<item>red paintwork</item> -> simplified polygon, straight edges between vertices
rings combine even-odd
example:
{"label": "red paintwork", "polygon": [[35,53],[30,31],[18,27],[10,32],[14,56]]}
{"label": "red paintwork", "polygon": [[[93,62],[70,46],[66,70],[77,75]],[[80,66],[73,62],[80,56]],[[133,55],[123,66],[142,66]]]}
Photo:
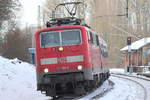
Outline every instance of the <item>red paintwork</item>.
{"label": "red paintwork", "polygon": [[[90,46],[88,42],[88,35],[87,28],[83,26],[56,26],[58,27],[54,27],[42,29],[36,32],[35,36],[36,46],[36,64],[37,72],[43,72],[44,67],[45,68],[48,68],[51,72],[56,71],[77,70],[77,66],[80,65],[84,66],[84,69],[94,67],[101,67],[101,64],[104,64],[102,58],[100,54],[100,50],[98,46]],[[58,45],[57,47],[45,48],[40,48],[40,41],[39,37],[41,32],[55,31],[68,30],[72,30],[74,29],[80,29],[82,33],[82,44],[80,45],[67,46],[63,46],[64,50],[62,51],[58,51]],[[54,58],[70,56],[75,56],[78,55],[83,55],[84,57],[84,62],[82,62],[66,63],[64,60],[64,63],[53,64],[49,65],[41,65],[40,63],[40,59],[43,58]],[[62,59],[65,60],[65,59],[66,58]]]}

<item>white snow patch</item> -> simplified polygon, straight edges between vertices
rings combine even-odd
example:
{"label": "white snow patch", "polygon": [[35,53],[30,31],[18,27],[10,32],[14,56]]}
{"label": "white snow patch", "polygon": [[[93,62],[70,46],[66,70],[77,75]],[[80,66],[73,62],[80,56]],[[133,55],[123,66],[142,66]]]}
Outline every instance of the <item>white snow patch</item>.
{"label": "white snow patch", "polygon": [[17,59],[11,59],[11,60],[4,58],[0,56],[0,96],[1,100],[46,100],[47,98],[39,92],[36,91],[36,79],[35,66],[32,65],[21,61],[16,58]]}
{"label": "white snow patch", "polygon": [[143,100],[143,96],[145,94],[143,94],[144,92],[141,87],[137,84],[131,81],[124,79],[114,77],[110,77],[110,81],[111,80],[115,83],[114,87],[115,88],[110,91],[104,96],[96,100]]}

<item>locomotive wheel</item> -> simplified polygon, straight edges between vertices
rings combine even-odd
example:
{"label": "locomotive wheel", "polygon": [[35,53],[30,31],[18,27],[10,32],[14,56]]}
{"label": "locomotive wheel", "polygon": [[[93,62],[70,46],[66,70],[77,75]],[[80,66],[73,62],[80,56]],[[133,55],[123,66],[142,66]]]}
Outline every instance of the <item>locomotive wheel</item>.
{"label": "locomotive wheel", "polygon": [[48,87],[46,91],[46,96],[50,96],[55,97],[56,96],[56,92],[54,88],[52,88]]}
{"label": "locomotive wheel", "polygon": [[86,92],[88,92],[92,90],[91,86],[91,82],[89,81],[90,80],[86,81],[84,85],[86,88],[85,87]]}
{"label": "locomotive wheel", "polygon": [[80,96],[86,94],[86,91],[83,84],[80,83],[74,90],[74,92],[75,94]]}
{"label": "locomotive wheel", "polygon": [[50,100],[62,100],[60,98],[62,97],[60,96],[52,96],[52,99]]}
{"label": "locomotive wheel", "polygon": [[53,95],[52,100],[56,100],[57,98],[58,97],[54,96]]}
{"label": "locomotive wheel", "polygon": [[74,92],[75,94],[80,96],[85,94],[86,92],[83,86],[81,87],[76,87],[74,90]]}

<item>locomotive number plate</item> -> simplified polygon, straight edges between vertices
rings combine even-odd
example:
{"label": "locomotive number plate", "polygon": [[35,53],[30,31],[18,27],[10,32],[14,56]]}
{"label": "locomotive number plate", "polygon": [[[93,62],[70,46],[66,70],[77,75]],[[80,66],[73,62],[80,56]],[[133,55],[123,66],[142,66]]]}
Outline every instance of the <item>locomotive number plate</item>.
{"label": "locomotive number plate", "polygon": [[57,58],[58,63],[66,63],[67,61],[66,57],[59,57],[61,58]]}

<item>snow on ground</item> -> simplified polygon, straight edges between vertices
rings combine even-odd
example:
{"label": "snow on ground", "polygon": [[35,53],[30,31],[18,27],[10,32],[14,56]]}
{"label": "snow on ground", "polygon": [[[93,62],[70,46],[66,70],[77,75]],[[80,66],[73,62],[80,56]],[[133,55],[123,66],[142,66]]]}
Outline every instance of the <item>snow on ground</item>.
{"label": "snow on ground", "polygon": [[[149,93],[150,89],[150,81],[145,80],[133,77],[129,77],[127,78],[135,81],[141,84],[145,89],[146,99],[140,99],[143,100],[150,100],[150,91]],[[149,80],[150,80],[150,78],[146,78]],[[140,91],[142,90],[137,90]],[[124,77],[126,77],[125,75]],[[145,78],[144,77],[144,79],[145,79]],[[140,93],[140,95],[141,95],[141,94]]]}
{"label": "snow on ground", "polygon": [[36,91],[36,81],[35,66],[29,64],[24,62],[22,62],[17,59],[11,59],[13,60],[6,59],[2,57],[0,57],[0,99],[3,100],[48,100],[48,98],[41,94],[42,93]]}
{"label": "snow on ground", "polygon": [[[84,97],[81,99],[78,100],[91,100],[92,97],[95,96],[97,96],[93,99],[92,100],[143,100],[144,95],[144,91],[142,87],[138,84],[132,81],[124,79],[111,76],[109,79],[110,80],[114,83],[114,85],[110,85],[109,82],[110,81],[105,81],[104,84],[95,91],[89,95]],[[110,91],[107,91],[108,90]]]}
{"label": "snow on ground", "polygon": [[144,91],[143,90],[140,86],[133,82],[128,80],[118,78],[114,77],[111,76],[110,79],[111,80],[115,83],[114,88],[115,89],[113,89],[107,93],[107,94],[102,97],[101,97],[98,99],[96,100],[143,100]]}
{"label": "snow on ground", "polygon": [[[138,84],[132,81],[124,79],[111,76],[110,76],[109,80],[113,82],[114,84],[113,89],[112,86],[108,84],[108,81],[104,82],[104,85],[103,83],[102,87],[99,88],[91,94],[79,100],[92,100],[89,98],[91,98],[95,95],[97,95],[102,93],[106,90],[107,92],[99,96],[95,96],[97,97],[93,100],[143,100],[144,96],[144,91],[142,87]],[[112,68],[114,69],[110,69],[110,73],[125,74],[126,74],[124,68]],[[111,91],[108,91],[107,90],[108,89]]]}

